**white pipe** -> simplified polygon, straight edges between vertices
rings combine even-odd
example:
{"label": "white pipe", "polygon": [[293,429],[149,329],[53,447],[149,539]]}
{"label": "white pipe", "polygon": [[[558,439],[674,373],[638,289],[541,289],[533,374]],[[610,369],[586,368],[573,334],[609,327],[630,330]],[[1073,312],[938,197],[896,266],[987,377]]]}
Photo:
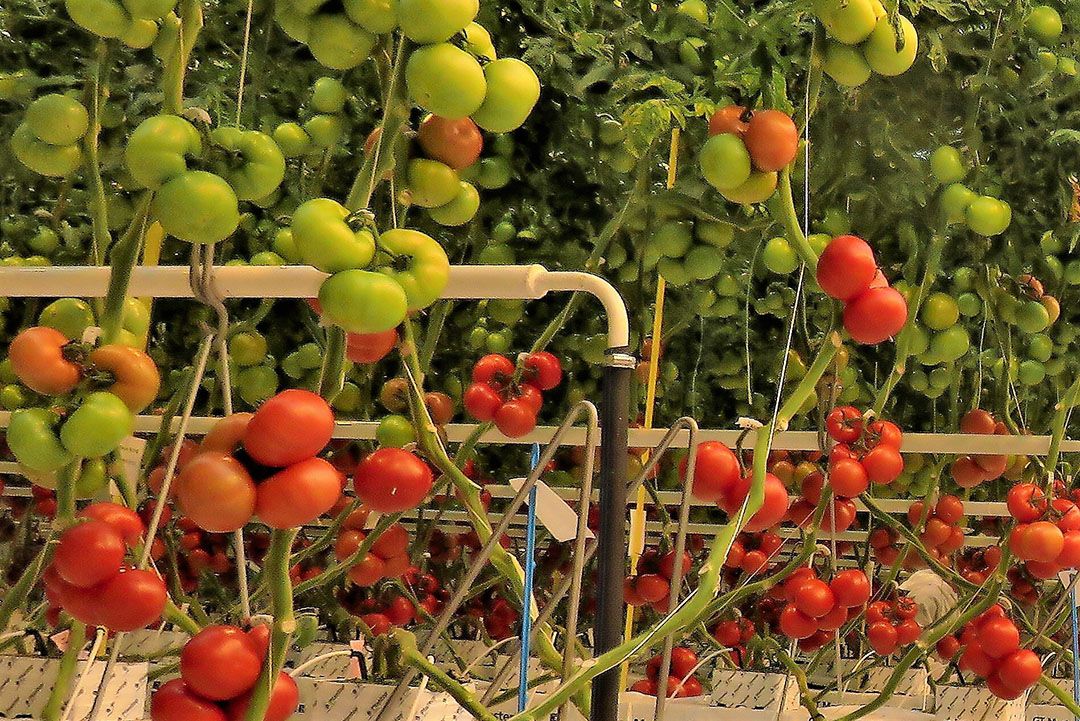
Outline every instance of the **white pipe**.
{"label": "white pipe", "polygon": [[589,293],[599,300],[604,308],[608,323],[608,348],[622,348],[629,345],[629,322],[625,304],[621,296],[613,286],[601,277],[586,272],[552,271],[544,274],[537,279],[546,292],[574,290]]}

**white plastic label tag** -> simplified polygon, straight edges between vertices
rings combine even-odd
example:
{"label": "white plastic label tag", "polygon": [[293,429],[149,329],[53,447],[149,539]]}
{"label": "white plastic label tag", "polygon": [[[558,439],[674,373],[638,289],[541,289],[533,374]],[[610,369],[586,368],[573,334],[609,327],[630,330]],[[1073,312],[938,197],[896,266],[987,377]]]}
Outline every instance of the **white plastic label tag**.
{"label": "white plastic label tag", "polygon": [[[558,542],[564,542],[575,539],[577,534],[578,514],[551,488],[542,481],[538,481],[536,485],[536,515],[538,520],[551,534]],[[515,491],[519,491],[525,483],[525,478],[511,478],[508,483]],[[595,537],[591,530],[586,529],[586,541]]]}
{"label": "white plastic label tag", "polygon": [[94,326],[88,326],[83,332],[81,339],[82,342],[93,346],[97,341],[101,334],[102,330],[100,327]]}

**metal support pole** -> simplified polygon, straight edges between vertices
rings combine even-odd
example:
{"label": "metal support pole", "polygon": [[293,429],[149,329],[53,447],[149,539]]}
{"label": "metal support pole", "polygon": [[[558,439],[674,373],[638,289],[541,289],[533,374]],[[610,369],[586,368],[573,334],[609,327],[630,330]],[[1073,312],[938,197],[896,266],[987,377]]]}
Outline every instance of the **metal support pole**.
{"label": "metal support pole", "polygon": [[[614,347],[607,350],[603,375],[601,415],[601,450],[598,546],[598,582],[596,616],[594,631],[594,654],[599,655],[619,645],[623,636],[622,622],[625,612],[623,592],[626,558],[626,546],[629,398],[631,375],[636,364],[627,347]],[[592,686],[591,707],[591,721],[618,721],[621,670],[617,666],[595,678]]]}

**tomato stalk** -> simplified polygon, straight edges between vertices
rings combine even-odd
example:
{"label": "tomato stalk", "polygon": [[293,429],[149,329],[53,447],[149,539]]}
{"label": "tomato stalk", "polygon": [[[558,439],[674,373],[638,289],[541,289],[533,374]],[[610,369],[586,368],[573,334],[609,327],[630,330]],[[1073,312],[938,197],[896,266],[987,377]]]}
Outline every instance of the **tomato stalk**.
{"label": "tomato stalk", "polygon": [[59,668],[46,704],[42,712],[42,721],[59,721],[62,712],[70,693],[79,654],[86,640],[86,626],[80,621],[73,621],[69,631],[68,644],[61,659]]}
{"label": "tomato stalk", "polygon": [[797,682],[802,706],[806,708],[812,721],[824,721],[824,717],[819,710],[812,694],[809,688],[806,673],[799,665],[782,647],[774,638],[768,637],[768,641],[772,648],[770,649],[786,670]]}
{"label": "tomato stalk", "polygon": [[779,181],[779,187],[777,191],[768,202],[771,211],[783,224],[787,236],[810,272],[816,272],[818,258],[817,254],[810,245],[802,229],[794,204],[793,193],[791,181],[791,165],[780,170]]}
{"label": "tomato stalk", "polygon": [[107,93],[107,88],[102,81],[111,50],[110,43],[101,39],[96,46],[95,59],[91,65],[93,72],[87,87],[89,123],[88,130],[84,137],[84,141],[90,185],[90,201],[94,265],[100,265],[107,249],[112,241],[108,226],[108,217],[104,183],[102,178],[99,161],[99,136],[101,128],[100,119],[101,104]]}
{"label": "tomato stalk", "polygon": [[1050,691],[1074,716],[1080,717],[1080,707],[1075,700],[1072,695],[1059,686],[1051,677],[1044,673],[1040,678],[1039,684]]}
{"label": "tomato stalk", "polygon": [[110,255],[110,264],[111,270],[109,284],[104,303],[104,312],[101,322],[103,344],[109,344],[117,341],[122,325],[124,307],[131,276],[138,259],[144,236],[153,195],[151,191],[145,191],[140,198],[134,215],[125,233],[112,249]]}
{"label": "tomato stalk", "polygon": [[184,106],[183,96],[186,71],[193,48],[203,27],[203,12],[200,0],[181,0],[179,10],[180,25],[178,39],[173,54],[166,62],[162,77],[162,88],[165,97],[164,104],[165,112],[178,115],[182,113]]}
{"label": "tomato stalk", "polygon": [[273,622],[271,633],[270,647],[263,670],[252,692],[251,700],[244,721],[262,721],[268,708],[273,687],[277,682],[291,638],[297,625],[293,609],[293,590],[289,574],[291,549],[298,532],[295,528],[274,530],[271,534],[271,539],[264,566],[270,585]]}
{"label": "tomato stalk", "polygon": [[346,342],[346,332],[338,326],[330,326],[327,330],[323,361],[319,377],[318,392],[328,403],[332,403],[344,386],[346,370],[345,364]]}
{"label": "tomato stalk", "polygon": [[458,704],[480,721],[496,721],[496,716],[477,700],[475,694],[453,679],[434,663],[419,654],[415,635],[403,628],[394,628],[393,637],[400,651],[402,661],[428,677],[436,685],[453,697]]}
{"label": "tomato stalk", "polygon": [[50,563],[56,546],[52,541],[52,532],[46,538],[43,546],[13,585],[7,589],[4,596],[0,602],[0,633],[6,631],[9,622],[15,611],[20,608],[37,582],[44,568]]}
{"label": "tomato stalk", "polygon": [[382,534],[402,517],[403,513],[395,513],[381,516],[375,528],[365,534],[365,538],[353,553],[348,557],[334,564],[318,575],[297,584],[294,590],[297,595],[333,582],[345,575],[351,568],[364,558]]}
{"label": "tomato stalk", "polygon": [[1051,439],[1044,467],[1048,479],[1048,483],[1052,483],[1055,469],[1057,465],[1061,442],[1064,438],[1067,418],[1070,412],[1080,401],[1080,376],[1078,376],[1055,407],[1055,413],[1051,428]]}

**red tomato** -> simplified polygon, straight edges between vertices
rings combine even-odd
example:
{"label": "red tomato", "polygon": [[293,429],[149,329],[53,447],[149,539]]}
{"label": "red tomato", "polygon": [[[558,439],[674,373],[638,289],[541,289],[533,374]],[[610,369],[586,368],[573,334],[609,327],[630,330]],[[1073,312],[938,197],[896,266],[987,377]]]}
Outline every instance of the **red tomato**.
{"label": "red tomato", "polygon": [[[722,443],[717,441],[705,441],[698,445],[695,457],[695,470],[691,491],[694,497],[709,502],[719,502],[727,492],[738,480],[741,474],[738,460],[734,453]],[[685,484],[687,472],[687,462],[685,458],[680,465],[680,476]]]}
{"label": "red tomato", "polygon": [[101,620],[100,624],[113,631],[133,631],[155,623],[159,621],[167,599],[167,590],[164,582],[155,572],[135,569],[126,569],[94,589],[100,608],[97,615]]}
{"label": "red tomato", "polygon": [[412,622],[415,617],[415,608],[411,602],[404,597],[399,595],[394,597],[385,607],[384,613],[392,624],[396,626],[404,626]]}
{"label": "red tomato", "polygon": [[902,444],[903,434],[900,428],[896,424],[886,420],[877,419],[872,421],[868,426],[868,430],[871,436],[876,438],[875,446],[888,446],[899,450]]}
{"label": "red tomato", "polygon": [[1077,568],[1080,564],[1080,531],[1076,530],[1071,530],[1063,533],[1063,548],[1061,552],[1055,560],[1055,563],[1063,568]]}
{"label": "red tomato", "polygon": [[145,530],[142,520],[136,512],[129,508],[120,504],[109,502],[95,502],[86,507],[78,514],[80,518],[87,518],[103,522],[113,528],[124,540],[129,547],[135,547],[141,543]]}
{"label": "red tomato", "polygon": [[1020,649],[1012,653],[1001,660],[997,668],[997,675],[1002,684],[1015,691],[1022,691],[1036,684],[1040,679],[1042,672],[1041,662],[1037,654],[1030,649]]}
{"label": "red tomato", "polygon": [[830,507],[826,510],[822,519],[821,529],[831,532],[842,532],[848,529],[854,522],[856,514],[856,506],[852,500],[845,498],[834,498]]}
{"label": "red tomato", "polygon": [[358,586],[365,587],[373,585],[387,575],[385,569],[385,562],[375,554],[369,553],[348,571],[348,576],[351,581]]}
{"label": "red tomato", "polygon": [[256,507],[256,486],[244,466],[230,455],[207,452],[199,455],[187,464],[176,480],[177,501],[182,512],[204,530],[221,533],[234,531],[242,527],[251,519]]}
{"label": "red tomato", "polygon": [[1042,490],[1033,483],[1017,483],[1008,490],[1006,498],[1007,507],[1013,518],[1022,523],[1029,523],[1037,520],[1043,516],[1048,508],[1047,500]]}
{"label": "red tomato", "polygon": [[471,383],[463,395],[463,404],[467,412],[474,418],[481,421],[489,421],[493,419],[496,413],[503,403],[502,399],[497,391],[491,386],[486,383]]}
{"label": "red tomato", "polygon": [[729,105],[714,112],[709,121],[709,135],[712,136],[721,134],[730,133],[742,136],[748,128],[748,123],[742,119],[746,111],[745,107],[737,105]]}
{"label": "red tomato", "polygon": [[993,671],[986,679],[987,689],[995,696],[1004,700],[1013,700],[1018,698],[1023,695],[1025,689],[1013,689],[1002,682],[997,672]]}
{"label": "red tomato", "polygon": [[383,613],[369,613],[360,617],[363,622],[369,627],[372,633],[376,636],[386,634],[391,630],[392,626],[389,619]]}
{"label": "red tomato", "polygon": [[817,619],[819,630],[826,631],[836,631],[848,620],[848,609],[842,606],[837,605],[827,614]]}
{"label": "red tomato", "polygon": [[670,586],[668,580],[658,574],[645,574],[638,577],[634,584],[634,589],[638,597],[645,603],[655,603],[660,601],[667,597],[670,590]]}
{"label": "red tomato", "polygon": [[981,677],[986,677],[991,673],[994,667],[994,663],[992,659],[983,652],[981,646],[977,640],[970,640],[966,641],[962,641],[966,647],[958,662],[959,667],[963,670],[969,671]]}
{"label": "red tomato", "polygon": [[800,611],[811,618],[819,618],[826,615],[832,611],[836,604],[836,599],[829,585],[819,579],[808,579],[795,590],[792,604]]}
{"label": "red tomato", "polygon": [[781,613],[779,620],[779,627],[782,633],[790,638],[797,639],[807,638],[818,631],[817,620],[799,611],[793,604],[788,604]]}
{"label": "red tomato", "polygon": [[992,659],[1002,658],[1011,654],[1019,649],[1020,639],[1019,632],[1015,624],[1009,619],[1001,617],[989,619],[978,626],[978,638],[983,653]]}
{"label": "red tomato", "polygon": [[246,412],[232,414],[218,421],[202,440],[198,447],[198,453],[213,452],[231,454],[240,447],[248,425],[254,414]]}
{"label": "red tomato", "polygon": [[[767,472],[764,481],[764,500],[760,509],[747,520],[744,530],[748,532],[760,532],[781,522],[787,513],[789,502],[789,496],[782,482],[773,474]],[[728,490],[728,494],[718,503],[730,516],[736,517],[749,493],[752,482],[751,474],[748,474],[737,479]]]}
{"label": "red tomato", "polygon": [[936,644],[936,651],[940,659],[947,662],[953,660],[959,651],[961,643],[955,636],[948,635],[940,639]]}
{"label": "red tomato", "polygon": [[950,467],[950,472],[953,478],[960,487],[965,488],[972,488],[989,479],[988,475],[983,470],[970,456],[961,456]]}
{"label": "red tomato", "polygon": [[521,392],[517,399],[526,403],[535,415],[539,413],[543,404],[543,397],[541,392],[536,386],[526,383],[520,386]]}
{"label": "red tomato", "polygon": [[172,679],[153,692],[151,700],[151,721],[227,721],[227,717],[218,705],[197,696],[189,690],[182,679]]}
{"label": "red tomato", "polygon": [[904,296],[892,288],[877,288],[868,290],[849,303],[844,310],[843,319],[845,328],[856,342],[870,345],[879,343],[896,335],[903,327],[907,319],[907,304]]}
{"label": "red tomato", "polygon": [[381,534],[377,537],[372,546],[372,552],[384,559],[388,559],[404,555],[408,552],[409,537],[407,528],[398,522],[390,526]]}
{"label": "red tomato", "polygon": [[81,378],[80,366],[64,358],[63,350],[70,340],[59,331],[43,325],[26,329],[17,334],[8,347],[8,358],[11,362],[13,371],[22,383],[35,392],[45,395],[61,395],[72,391],[78,384]]}
{"label": "red tomato", "polygon": [[880,484],[889,484],[902,474],[904,467],[903,458],[896,447],[884,445],[878,445],[866,453],[861,459],[861,463],[870,481]]}
{"label": "red tomato", "polygon": [[749,122],[743,139],[755,167],[762,172],[780,171],[795,159],[798,149],[798,131],[791,117],[782,111],[769,109],[755,112]]}
{"label": "red tomato", "polygon": [[[863,417],[861,411],[852,406],[840,406],[832,409],[826,417],[826,429],[830,437],[842,444],[853,443],[861,437],[863,430]],[[853,454],[846,445],[835,452],[836,458],[834,458],[834,453],[830,452],[830,463],[843,457],[854,458]]]}
{"label": "red tomato", "polygon": [[922,629],[914,619],[907,619],[896,625],[897,641],[898,645],[905,646],[913,643],[917,641],[922,633]]}
{"label": "red tomato", "polygon": [[896,628],[890,623],[885,620],[872,623],[867,627],[867,636],[870,644],[874,651],[880,655],[886,656],[892,654],[896,649],[898,645],[898,634]]}
{"label": "red tomato", "polygon": [[847,569],[836,574],[829,585],[836,599],[837,604],[845,608],[860,607],[869,600],[871,590],[869,581],[863,571],[856,569]]}
{"label": "red tomato", "polygon": [[959,498],[954,495],[949,494],[941,497],[936,504],[934,511],[935,515],[947,524],[955,525],[963,519],[964,513],[964,508],[963,503]]}
{"label": "red tomato", "polygon": [[786,580],[783,587],[784,592],[783,596],[788,602],[793,602],[797,591],[804,584],[817,578],[816,572],[810,567],[803,566],[794,570]]}
{"label": "red tomato", "polygon": [[1025,526],[1021,526],[1014,530],[1014,534],[1022,528],[1018,538],[1010,537],[1010,545],[1019,558],[1030,561],[1052,562],[1060,555],[1064,547],[1064,535],[1056,525],[1047,521],[1038,521]]}
{"label": "red tomato", "polygon": [[670,669],[673,675],[680,679],[689,676],[693,672],[699,661],[697,654],[692,650],[684,646],[680,646],[672,649]]}
{"label": "red tomato", "polygon": [[104,582],[119,572],[126,550],[124,539],[109,525],[101,521],[91,520],[71,527],[61,535],[53,561],[53,568],[66,583],[82,588],[88,588]]}
{"label": "red tomato", "polygon": [[732,647],[736,646],[740,643],[741,637],[739,626],[735,620],[726,620],[718,623],[714,628],[712,634],[718,643],[725,647]]}
{"label": "red tomato", "polygon": [[826,294],[838,300],[849,301],[866,292],[877,271],[876,261],[871,247],[862,239],[853,235],[841,235],[830,241],[820,256],[816,272],[816,277],[819,285]]}
{"label": "red tomato", "polygon": [[658,695],[658,685],[656,680],[647,678],[645,679],[641,679],[632,684],[630,691],[647,695],[654,696]]}
{"label": "red tomato", "polygon": [[192,637],[185,645],[180,654],[180,673],[188,688],[204,698],[217,701],[225,701],[251,690],[259,677],[263,659],[257,644],[248,634],[238,627],[226,625],[207,626]]}
{"label": "red tomato", "polygon": [[327,460],[315,457],[298,462],[274,474],[260,483],[256,490],[255,514],[271,528],[281,529],[299,526],[310,522],[330,509],[341,495],[342,476]]}
{"label": "red tomato", "polygon": [[467,168],[477,161],[481,153],[483,145],[483,137],[475,122],[467,117],[452,120],[436,115],[429,115],[420,124],[416,139],[427,158],[440,161],[456,170]]}
{"label": "red tomato", "polygon": [[524,360],[525,372],[525,378],[536,385],[541,390],[551,390],[558,386],[562,379],[563,372],[560,360],[552,353],[544,351],[527,354]]}
{"label": "red tomato", "polygon": [[982,409],[973,409],[964,415],[960,422],[960,430],[962,433],[990,435],[995,432],[996,423],[992,414]]}
{"label": "red tomato", "polygon": [[536,412],[531,404],[523,399],[510,401],[501,405],[493,418],[496,426],[502,434],[510,438],[516,438],[526,435],[535,428],[537,421]]}
{"label": "red tomato", "polygon": [[429,466],[412,453],[396,448],[380,448],[368,456],[357,465],[353,483],[357,495],[369,509],[383,513],[393,513],[414,508],[420,504],[430,491],[434,481],[432,472]]}
{"label": "red tomato", "polygon": [[867,490],[869,483],[867,472],[859,461],[844,459],[830,465],[829,474],[829,482],[837,496],[844,497],[855,497]]}
{"label": "red tomato", "polygon": [[472,373],[472,382],[477,383],[486,383],[498,388],[502,387],[513,375],[515,371],[515,366],[513,362],[504,356],[497,354],[488,354],[479,359],[474,365]]}
{"label": "red tomato", "polygon": [[[299,704],[299,692],[296,682],[286,672],[282,671],[275,683],[271,692],[268,709],[263,717],[263,721],[286,721],[296,710]],[[229,702],[226,709],[228,721],[241,721],[245,718],[250,699],[250,692]]]}
{"label": "red tomato", "polygon": [[274,467],[288,466],[316,455],[329,443],[334,429],[333,413],[326,401],[316,394],[309,391],[298,389],[289,389],[275,395],[260,406],[248,424],[243,441],[244,448],[255,461],[263,465]]}
{"label": "red tomato", "polygon": [[350,361],[359,364],[368,364],[375,363],[387,356],[391,352],[398,342],[398,333],[395,327],[383,332],[367,334],[347,333],[346,338],[346,355]]}

